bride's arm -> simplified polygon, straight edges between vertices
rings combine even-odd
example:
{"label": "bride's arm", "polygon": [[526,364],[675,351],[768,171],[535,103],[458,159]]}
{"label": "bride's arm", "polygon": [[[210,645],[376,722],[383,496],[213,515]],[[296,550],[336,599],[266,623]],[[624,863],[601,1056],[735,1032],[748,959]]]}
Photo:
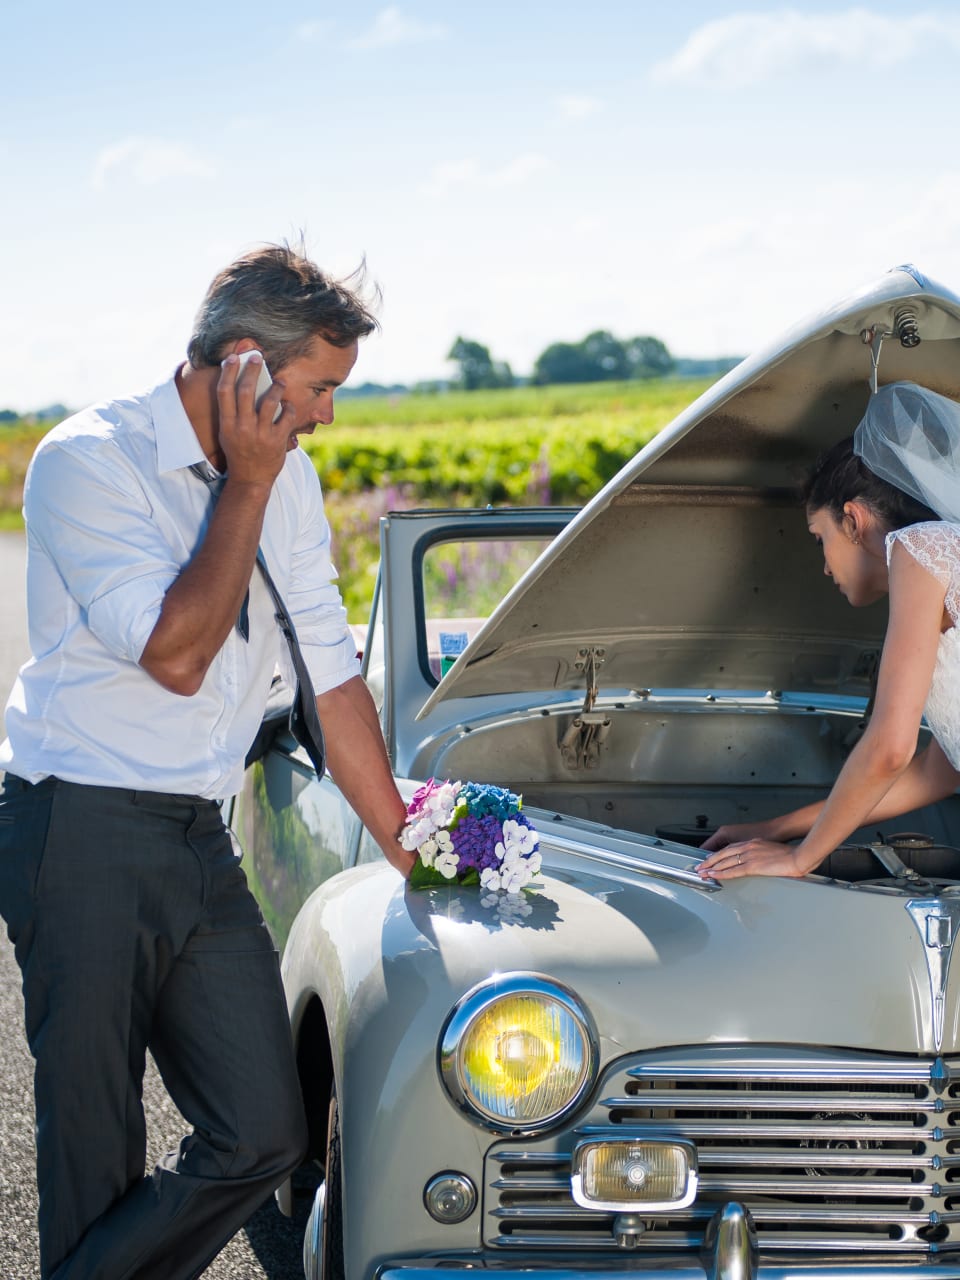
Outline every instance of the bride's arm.
{"label": "bride's arm", "polygon": [[[864,822],[893,816],[915,806],[918,794],[929,795],[921,783],[922,765],[911,770],[922,713],[932,678],[943,615],[945,587],[897,543],[892,554],[890,572],[890,616],[880,667],[874,713],[866,731],[849,757],[801,843],[794,847],[758,838],[728,845],[705,860],[699,872],[719,879],[755,874],[801,876],[808,873]],[[943,782],[936,754],[925,762],[928,769]],[[815,805],[788,818],[810,817]]]}
{"label": "bride's arm", "polygon": [[[860,825],[881,823],[946,798],[960,787],[960,773],[952,766],[937,742],[933,741],[922,751],[917,753]],[[719,828],[702,846],[705,851],[714,850],[753,838],[782,843],[807,836],[826,804],[823,800],[770,819],[748,824],[730,824]]]}
{"label": "bride's arm", "polygon": [[952,766],[938,743],[933,740],[924,750],[916,755],[908,767],[864,820],[863,825],[880,823],[946,798],[960,787],[960,773]]}

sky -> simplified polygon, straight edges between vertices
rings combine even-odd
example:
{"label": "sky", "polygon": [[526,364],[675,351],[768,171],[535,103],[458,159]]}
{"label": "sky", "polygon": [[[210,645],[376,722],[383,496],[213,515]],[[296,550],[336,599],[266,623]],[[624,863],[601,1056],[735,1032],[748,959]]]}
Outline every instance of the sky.
{"label": "sky", "polygon": [[458,334],[481,342],[523,375],[551,341],[577,341],[594,329],[659,336],[676,356],[744,354],[901,262],[912,262],[934,279],[960,292],[960,137],[957,102],[960,8],[954,3],[793,4],[583,0],[487,0],[477,5],[435,0],[255,3],[5,0],[0,120],[0,407],[25,412],[58,402],[73,406],[154,384],[182,360],[195,311],[213,275],[233,257],[259,244],[304,236],[310,256],[339,276],[362,262],[382,290],[381,331],[364,342],[352,382],[409,383],[453,374],[445,357]]}

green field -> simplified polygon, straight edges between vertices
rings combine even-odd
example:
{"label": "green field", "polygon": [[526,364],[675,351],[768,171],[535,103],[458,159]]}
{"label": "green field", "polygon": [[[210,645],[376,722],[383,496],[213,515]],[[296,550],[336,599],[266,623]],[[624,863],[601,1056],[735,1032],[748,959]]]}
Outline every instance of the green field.
{"label": "green field", "polygon": [[[378,520],[387,511],[429,505],[581,505],[609,480],[634,453],[706,388],[711,380],[664,380],[517,388],[509,390],[340,398],[334,425],[320,428],[305,444],[323,483],[341,589],[352,621],[365,621],[378,557]],[[0,527],[19,528],[23,477],[33,446],[46,429],[15,426],[0,429]]]}
{"label": "green field", "polygon": [[427,505],[582,505],[633,456],[638,449],[710,385],[710,381],[660,380],[641,382],[522,388],[498,391],[340,400],[335,425],[320,429],[305,445],[323,481],[343,595],[352,621],[365,621],[378,559],[377,521],[388,511]]}

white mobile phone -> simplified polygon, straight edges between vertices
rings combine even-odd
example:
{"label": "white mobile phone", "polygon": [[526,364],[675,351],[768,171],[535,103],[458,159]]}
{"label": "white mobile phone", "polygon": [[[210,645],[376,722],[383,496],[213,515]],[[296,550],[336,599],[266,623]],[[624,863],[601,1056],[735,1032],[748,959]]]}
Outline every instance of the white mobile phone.
{"label": "white mobile phone", "polygon": [[[258,410],[263,397],[272,385],[272,379],[264,359],[261,366],[255,390],[255,404]],[[254,349],[239,354],[239,367],[237,375],[238,378],[254,353]],[[276,422],[282,412],[282,404],[278,404],[272,421]]]}

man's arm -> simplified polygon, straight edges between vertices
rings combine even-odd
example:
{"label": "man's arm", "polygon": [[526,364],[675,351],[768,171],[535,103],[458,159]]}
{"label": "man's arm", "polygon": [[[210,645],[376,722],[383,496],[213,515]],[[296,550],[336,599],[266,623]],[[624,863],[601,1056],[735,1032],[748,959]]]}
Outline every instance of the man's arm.
{"label": "man's arm", "polygon": [[396,787],[374,702],[362,677],[356,676],[317,697],[317,706],[324,732],[329,770],[344,796],[379,845],[389,862],[408,877],[416,857],[401,847],[398,837],[406,818],[406,807]]}
{"label": "man's arm", "polygon": [[200,549],[167,590],[158,620],[140,656],[140,664],[149,675],[169,691],[190,697],[199,690],[207,671],[233,627],[252,576],[267,503],[286,456],[294,410],[288,409],[273,423],[281,388],[275,384],[263,399],[258,412],[254,404],[254,389],[261,364],[252,360],[237,379],[237,356],[228,356],[218,379],[219,444],[227,460],[227,476]]}

